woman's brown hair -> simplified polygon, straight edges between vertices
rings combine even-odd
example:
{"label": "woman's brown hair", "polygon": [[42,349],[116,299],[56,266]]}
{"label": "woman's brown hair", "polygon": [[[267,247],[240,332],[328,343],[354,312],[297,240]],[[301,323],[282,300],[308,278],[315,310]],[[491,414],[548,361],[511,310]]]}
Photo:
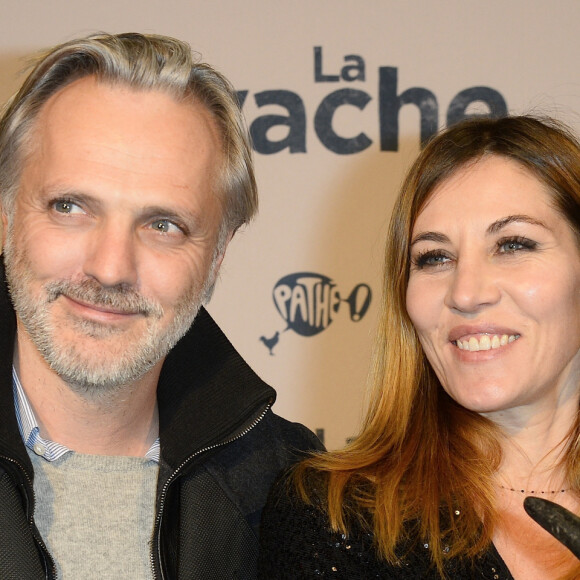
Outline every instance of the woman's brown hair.
{"label": "woman's brown hair", "polygon": [[[524,116],[513,116],[497,119],[480,118],[462,122],[440,133],[429,142],[408,172],[393,210],[386,244],[384,289],[374,361],[371,401],[360,434],[345,449],[311,457],[299,465],[293,475],[304,500],[311,500],[314,474],[324,475],[326,494],[322,497],[332,528],[347,533],[353,517],[363,521],[373,534],[379,557],[397,564],[400,547],[413,540],[428,543],[432,560],[442,574],[446,557],[476,558],[489,544],[496,519],[493,478],[501,460],[501,432],[490,420],[457,404],[446,394],[426,359],[406,310],[406,298],[410,261],[409,254],[410,238],[416,218],[437,186],[459,170],[489,155],[496,155],[516,161],[545,185],[555,207],[568,222],[580,241],[580,145],[568,129],[555,121]],[[580,429],[577,420],[563,459],[570,487],[580,491]]]}

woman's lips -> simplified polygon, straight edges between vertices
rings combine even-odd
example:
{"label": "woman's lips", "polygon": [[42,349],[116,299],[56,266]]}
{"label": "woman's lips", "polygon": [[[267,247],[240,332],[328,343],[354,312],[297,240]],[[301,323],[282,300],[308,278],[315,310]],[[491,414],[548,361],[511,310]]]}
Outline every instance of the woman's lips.
{"label": "woman's lips", "polygon": [[520,334],[483,334],[479,335],[473,335],[468,338],[461,338],[453,341],[459,349],[472,352],[484,351],[501,348],[511,343],[520,338]]}
{"label": "woman's lips", "polygon": [[481,324],[462,325],[452,328],[449,333],[448,340],[463,351],[475,352],[501,349],[519,339],[521,335],[516,329],[501,325],[490,323],[479,323]]}

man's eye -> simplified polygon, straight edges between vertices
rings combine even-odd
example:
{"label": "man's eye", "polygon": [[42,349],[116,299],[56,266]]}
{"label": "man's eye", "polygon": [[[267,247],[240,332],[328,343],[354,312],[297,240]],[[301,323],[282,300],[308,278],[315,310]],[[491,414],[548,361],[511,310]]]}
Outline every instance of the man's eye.
{"label": "man's eye", "polygon": [[66,214],[81,213],[82,211],[80,207],[75,203],[71,201],[64,200],[61,200],[53,202],[53,207],[55,211],[59,213]]}
{"label": "man's eye", "polygon": [[181,233],[182,230],[174,223],[167,219],[160,219],[152,222],[152,228],[156,231],[162,233]]}

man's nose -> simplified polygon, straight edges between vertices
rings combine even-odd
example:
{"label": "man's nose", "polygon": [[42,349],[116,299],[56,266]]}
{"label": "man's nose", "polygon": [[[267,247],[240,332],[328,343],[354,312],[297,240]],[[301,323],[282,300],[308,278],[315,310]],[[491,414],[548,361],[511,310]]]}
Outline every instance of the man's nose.
{"label": "man's nose", "polygon": [[117,223],[102,223],[92,233],[86,251],[84,262],[84,273],[98,281],[102,286],[111,287],[119,285],[127,285],[134,286],[138,279],[136,257],[136,239],[135,234],[131,227],[124,227]]}
{"label": "man's nose", "polygon": [[451,276],[450,283],[446,297],[446,305],[455,310],[466,313],[475,312],[488,305],[494,304],[500,299],[501,293],[499,285],[499,281],[492,264],[482,260],[459,260]]}

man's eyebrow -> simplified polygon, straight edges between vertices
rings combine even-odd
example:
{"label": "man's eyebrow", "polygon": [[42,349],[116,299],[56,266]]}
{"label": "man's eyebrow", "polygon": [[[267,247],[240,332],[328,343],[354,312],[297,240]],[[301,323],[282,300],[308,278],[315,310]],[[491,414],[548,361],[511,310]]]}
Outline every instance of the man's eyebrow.
{"label": "man's eyebrow", "polygon": [[91,195],[91,194],[72,187],[64,187],[57,185],[43,187],[40,191],[40,195],[47,201],[60,199],[65,200],[69,200],[72,202],[79,202],[95,208],[100,207],[102,204],[101,200],[96,196]]}
{"label": "man's eyebrow", "polygon": [[54,186],[48,186],[41,188],[40,193],[43,196],[47,198],[69,198],[80,201],[98,201],[98,199],[90,194],[75,188],[56,185]]}
{"label": "man's eyebrow", "polygon": [[498,233],[502,229],[507,226],[513,223],[521,222],[539,226],[544,228],[549,229],[547,225],[543,222],[537,219],[531,217],[524,214],[515,214],[500,219],[492,223],[487,229],[487,234],[489,235]]}
{"label": "man's eyebrow", "polygon": [[426,232],[422,232],[413,238],[410,245],[412,247],[414,244],[425,241],[429,241],[439,243],[449,243],[449,238],[445,235],[438,232],[428,231]]}

